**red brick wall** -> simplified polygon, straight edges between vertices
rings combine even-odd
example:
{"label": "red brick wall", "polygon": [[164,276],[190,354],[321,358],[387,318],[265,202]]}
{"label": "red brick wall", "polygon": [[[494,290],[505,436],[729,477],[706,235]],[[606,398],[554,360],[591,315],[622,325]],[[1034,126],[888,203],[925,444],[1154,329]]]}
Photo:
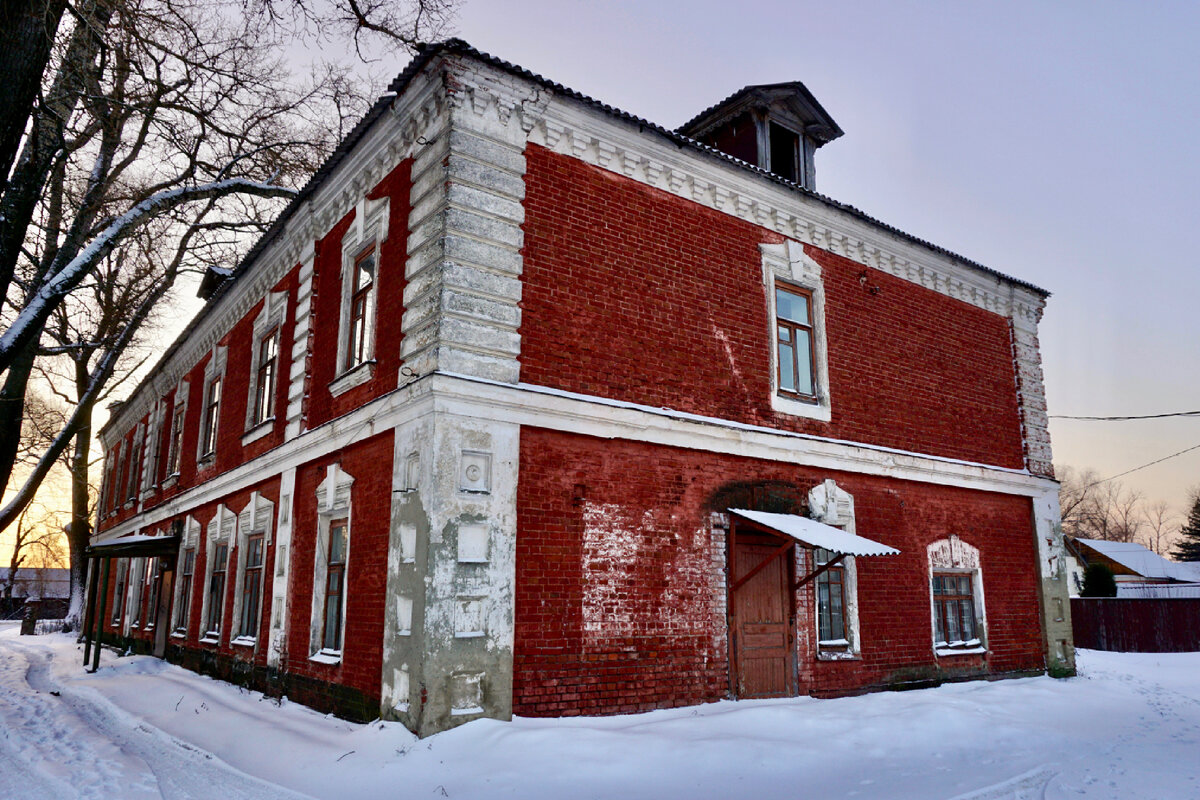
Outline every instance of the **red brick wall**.
{"label": "red brick wall", "polygon": [[[380,689],[392,482],[391,466],[394,437],[390,432],[359,441],[338,453],[310,463],[298,470],[295,490],[289,590],[289,621],[286,668],[290,672],[354,688],[371,697],[378,698]],[[326,478],[328,465],[335,463],[354,478],[351,496],[349,559],[347,563],[346,622],[342,662],[334,666],[309,662],[315,550],[318,530],[316,487]]]}
{"label": "red brick wall", "polygon": [[[1034,543],[1029,499],[989,493],[833,472],[711,453],[523,428],[517,506],[518,522],[514,678],[514,712],[527,715],[625,712],[715,700],[728,694],[727,626],[723,580],[724,541],[710,534],[708,502],[717,488],[739,481],[787,481],[806,489],[829,477],[855,496],[857,532],[901,549],[899,557],[858,560],[862,660],[850,662],[816,662],[811,655],[811,602],[801,611],[801,692],[828,694],[905,681],[1042,668],[1042,657]],[[935,658],[932,651],[927,544],[955,533],[980,551],[988,628],[988,657]]]}
{"label": "red brick wall", "polygon": [[528,147],[521,364],[523,381],[567,390],[762,425],[1016,468],[1024,463],[1008,322],[1005,318],[875,270],[868,270],[869,283],[881,289],[871,295],[858,280],[864,266],[812,247],[805,250],[823,266],[832,418],[829,424],[774,413],[770,401],[770,331],[759,244],[783,241],[778,234],[536,146]]}
{"label": "red brick wall", "polygon": [[376,302],[374,358],[376,362],[372,379],[336,397],[331,396],[327,386],[336,378],[341,297],[342,244],[344,235],[354,218],[354,210],[342,219],[316,246],[311,349],[308,367],[310,377],[305,427],[312,428],[348,412],[397,387],[400,362],[401,328],[407,247],[411,162],[410,158],[401,163],[367,196],[371,199],[390,198],[389,209],[388,238],[380,245]]}

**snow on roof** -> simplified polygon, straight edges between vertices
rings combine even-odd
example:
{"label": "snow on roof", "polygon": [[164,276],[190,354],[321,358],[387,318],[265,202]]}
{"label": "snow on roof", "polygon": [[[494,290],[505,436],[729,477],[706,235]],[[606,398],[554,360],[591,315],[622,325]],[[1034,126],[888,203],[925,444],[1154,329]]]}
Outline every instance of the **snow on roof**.
{"label": "snow on roof", "polygon": [[1146,578],[1166,578],[1183,582],[1200,582],[1200,566],[1169,561],[1140,544],[1099,540],[1077,539],[1076,541]]}
{"label": "snow on roof", "polygon": [[857,556],[897,555],[900,551],[888,546],[812,519],[796,515],[763,512],[730,508],[729,512],[790,537],[806,545],[823,548],[834,552]]}

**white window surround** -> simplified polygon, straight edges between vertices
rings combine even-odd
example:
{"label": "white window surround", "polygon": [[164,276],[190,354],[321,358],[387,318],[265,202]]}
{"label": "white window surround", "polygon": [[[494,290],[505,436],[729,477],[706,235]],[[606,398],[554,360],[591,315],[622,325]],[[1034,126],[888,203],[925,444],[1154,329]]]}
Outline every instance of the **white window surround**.
{"label": "white window surround", "polygon": [[140,495],[141,499],[145,499],[152,494],[158,485],[157,477],[160,466],[160,462],[162,426],[165,413],[165,402],[161,399],[156,401],[149,416],[144,447]]}
{"label": "white window surround", "polygon": [[144,622],[141,618],[141,600],[145,585],[146,565],[147,559],[141,557],[131,558],[129,574],[127,599],[125,619],[127,631],[141,627]]}
{"label": "white window surround", "polygon": [[163,488],[170,488],[179,478],[179,467],[182,466],[183,456],[182,452],[175,454],[174,426],[177,412],[182,411],[183,421],[178,447],[182,450],[183,442],[183,432],[186,428],[186,420],[190,387],[189,382],[183,378],[176,387],[171,408],[170,419],[168,429],[167,460],[168,470],[173,463],[176,468],[167,473],[163,481]]}
{"label": "white window surround", "polygon": [[[224,378],[228,347],[218,345],[213,348],[212,354],[205,368],[203,383],[200,422],[200,427],[197,438],[197,449],[196,458],[198,466],[202,468],[210,465],[215,459],[216,440],[219,436],[221,407],[224,403],[224,398],[227,394]],[[222,378],[221,389],[221,402],[217,409],[217,420],[214,429],[213,451],[205,453],[205,433],[208,421],[207,417],[210,399],[209,395],[212,381],[218,377]]]}
{"label": "white window surround", "polygon": [[248,444],[269,432],[277,415],[275,396],[270,399],[270,413],[262,420],[255,420],[261,350],[260,344],[271,331],[276,340],[275,395],[283,375],[284,355],[279,346],[289,294],[287,291],[269,293],[264,299],[262,309],[253,324],[248,395],[246,410],[245,433],[242,440],[243,444]]}
{"label": "white window surround", "polygon": [[[369,200],[364,197],[357,203],[354,220],[342,239],[341,297],[340,304],[336,378],[330,385],[330,390],[335,396],[370,379],[373,372],[376,322],[377,317],[379,276],[381,267],[380,247],[387,238],[390,202],[388,198]],[[375,250],[375,272],[373,290],[376,302],[372,304],[371,317],[365,321],[366,338],[364,358],[360,364],[348,364],[347,353],[351,332],[350,315],[355,276],[356,257],[372,246]]]}
{"label": "white window surround", "polygon": [[254,635],[243,635],[240,630],[242,607],[245,584],[245,571],[249,537],[259,533],[263,533],[263,564],[258,576],[259,584],[259,613],[260,619],[263,611],[267,547],[271,538],[271,530],[274,514],[274,504],[259,493],[254,491],[244,509],[238,514],[237,523],[236,572],[232,607],[233,633],[238,635],[231,640],[231,644],[254,645],[258,638],[257,629]]}
{"label": "white window surround", "polygon": [[128,470],[125,477],[125,485],[122,490],[122,500],[125,507],[129,507],[136,502],[140,494],[141,477],[145,470],[145,460],[146,426],[139,422],[135,428],[133,435],[130,441]]}
{"label": "white window surround", "polygon": [[[200,625],[201,643],[218,643],[221,636],[220,621],[216,630],[208,630],[211,579],[213,572],[215,552],[218,544],[225,543],[230,545],[226,552],[225,579],[222,595],[223,600],[229,596],[229,562],[236,527],[237,517],[222,503],[207,526],[205,548],[206,557],[202,588],[202,595]],[[222,620],[227,615],[223,607]]]}
{"label": "white window surround", "polygon": [[[193,604],[189,603],[188,612],[188,619],[179,619],[178,612],[181,606],[182,585],[180,579],[182,575],[185,553],[189,549],[197,548],[199,539],[200,525],[190,514],[185,520],[177,557],[172,603],[172,637],[184,638],[190,625],[190,619],[194,611]],[[191,578],[191,593],[194,598],[197,577],[195,568],[198,563],[198,557],[193,562],[193,570]]]}
{"label": "white window surround", "polygon": [[[320,663],[333,664],[341,661],[346,631],[347,608],[349,604],[348,581],[352,553],[353,527],[351,513],[351,493],[353,477],[341,470],[339,463],[328,466],[326,477],[317,488],[318,531],[314,549],[313,595],[310,628],[310,660]],[[330,525],[334,520],[347,520],[341,612],[342,644],[337,650],[322,648],[327,580],[327,566],[326,559],[329,547]]]}
{"label": "white window surround", "polygon": [[[801,243],[789,239],[782,244],[760,244],[763,261],[764,288],[766,293],[769,313],[768,343],[770,354],[771,401],[773,409],[781,413],[824,421],[831,420],[831,404],[828,367],[828,352],[825,319],[825,298],[820,265],[805,253]],[[778,356],[776,322],[775,292],[777,284],[792,285],[809,290],[812,295],[814,386],[817,398],[816,402],[806,402],[780,395],[778,381]]]}
{"label": "white window surround", "polygon": [[[852,556],[845,556],[840,563],[843,569],[844,619],[847,637],[846,642],[829,643],[823,650],[819,637],[819,623],[817,581],[812,581],[813,623],[813,635],[817,645],[817,659],[822,660],[851,660],[860,658],[861,648],[857,591],[856,559]],[[826,480],[812,489],[808,495],[809,516],[820,522],[843,529],[852,534],[856,534],[854,499],[831,479]],[[815,561],[815,550],[811,551]],[[809,569],[817,568],[814,563]]]}
{"label": "white window surround", "polygon": [[[935,654],[940,657],[949,656],[982,654],[987,652],[987,627],[984,600],[984,591],[979,550],[963,541],[956,534],[937,541],[927,545],[929,572],[928,580],[930,608],[931,638]],[[966,574],[971,575],[977,639],[955,646],[938,642],[935,602],[933,594],[932,581],[933,572]]]}

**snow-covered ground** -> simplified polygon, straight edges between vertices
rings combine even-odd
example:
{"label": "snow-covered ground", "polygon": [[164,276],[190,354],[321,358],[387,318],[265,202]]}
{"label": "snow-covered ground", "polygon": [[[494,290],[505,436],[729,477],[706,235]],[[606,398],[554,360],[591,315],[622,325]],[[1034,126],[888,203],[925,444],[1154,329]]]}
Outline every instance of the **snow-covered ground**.
{"label": "snow-covered ground", "polygon": [[536,798],[956,798],[1200,798],[1200,654],[1080,654],[1080,676],[1066,681],[1043,678],[948,685],[935,689],[830,700],[799,699],[732,702],[622,717],[474,722],[420,742],[396,723],[352,724],[199,676],[150,657],[117,657],[106,649],[99,673],[84,673],[79,649],[70,636],[18,637],[15,625],[0,625],[0,798],[220,798]]}

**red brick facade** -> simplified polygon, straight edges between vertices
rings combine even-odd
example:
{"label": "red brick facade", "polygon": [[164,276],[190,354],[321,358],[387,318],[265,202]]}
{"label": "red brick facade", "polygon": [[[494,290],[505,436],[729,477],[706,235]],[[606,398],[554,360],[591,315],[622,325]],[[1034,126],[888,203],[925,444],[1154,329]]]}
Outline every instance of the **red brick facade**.
{"label": "red brick facade", "polygon": [[[518,518],[514,713],[529,715],[628,712],[717,700],[729,695],[728,622],[725,616],[724,535],[708,518],[719,490],[733,483],[780,482],[806,490],[830,477],[854,496],[858,533],[901,550],[900,556],[857,559],[862,658],[850,661],[818,661],[815,656],[812,587],[798,591],[799,687],[802,693],[839,694],[871,687],[960,676],[1021,672],[1042,669],[1034,538],[1029,499],[843,473],[624,441],[613,441],[527,428],[522,431]],[[988,655],[934,657],[926,545],[954,534],[980,550],[988,633]],[[587,541],[600,533],[609,543],[608,552],[596,552]],[[599,630],[588,628],[588,620],[605,621]],[[615,572],[620,580],[604,583],[604,575]]]}
{"label": "red brick facade", "polygon": [[1009,327],[1005,318],[881,272],[866,270],[874,295],[859,281],[864,266],[809,246],[805,250],[821,264],[825,290],[832,421],[825,423],[778,414],[771,409],[770,327],[759,244],[783,241],[779,235],[708,208],[531,145],[528,155],[521,366],[523,382],[731,420],[1013,468],[1024,466]]}

